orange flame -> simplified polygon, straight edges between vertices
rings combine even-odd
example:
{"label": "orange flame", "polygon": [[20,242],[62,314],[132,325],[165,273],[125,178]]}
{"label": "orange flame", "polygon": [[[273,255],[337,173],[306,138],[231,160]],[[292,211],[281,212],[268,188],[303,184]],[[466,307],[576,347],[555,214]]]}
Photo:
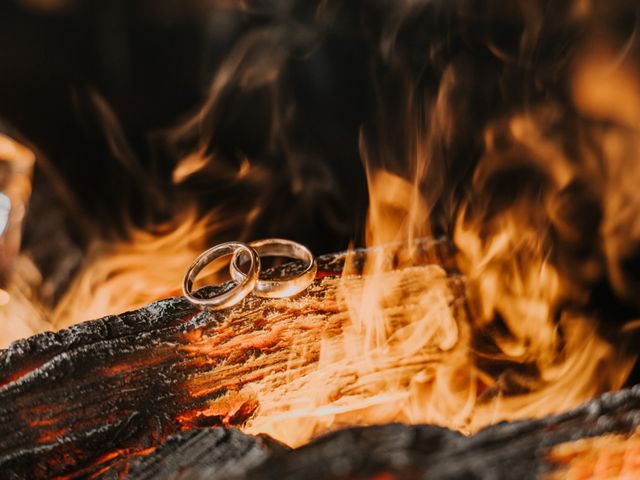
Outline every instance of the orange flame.
{"label": "orange flame", "polygon": [[[580,167],[546,131],[561,115],[552,104],[538,112],[514,115],[506,121],[507,135],[515,148],[504,157],[503,138],[496,139],[505,125],[488,126],[484,151],[474,181],[481,194],[471,195],[456,215],[454,240],[459,252],[459,267],[467,278],[469,307],[472,320],[456,313],[444,272],[438,265],[420,269],[406,265],[395,272],[381,249],[374,248],[368,256],[362,283],[354,287],[350,281],[352,269],[347,264],[340,293],[350,316],[340,336],[323,340],[318,367],[284,394],[262,397],[260,410],[247,430],[268,433],[296,446],[316,434],[345,425],[399,421],[437,424],[469,433],[496,421],[540,416],[566,410],[602,392],[622,387],[636,358],[598,335],[598,320],[583,309],[588,300],[588,288],[565,277],[553,263],[548,223],[559,220],[551,204],[582,174],[589,173],[589,168]],[[413,126],[413,137],[408,141],[413,154],[404,164],[410,166],[409,180],[367,160],[370,200],[366,239],[370,248],[398,241],[412,252],[415,239],[428,234],[433,192],[423,191],[428,175],[435,171],[429,167],[429,153],[434,131],[448,132],[440,100],[446,97],[446,83],[427,121],[419,118]],[[494,174],[510,169],[514,154],[546,176],[544,190],[518,192],[501,204],[482,191]],[[415,288],[409,308],[405,303],[409,285]],[[417,126],[431,123],[433,131],[426,134]],[[344,385],[344,375],[353,377],[349,385]]]}
{"label": "orange flame", "polygon": [[[416,240],[431,235],[431,212],[442,191],[440,173],[431,160],[439,138],[450,138],[455,128],[447,109],[456,79],[453,70],[447,71],[434,104],[425,107],[410,95],[407,104],[407,157],[400,162],[406,169],[401,173],[382,152],[372,152],[362,135],[360,148],[366,164],[370,203],[365,239],[370,249],[361,279],[348,260],[338,288],[338,301],[346,312],[340,330],[325,333],[316,366],[305,371],[275,372],[283,380],[276,390],[266,381],[238,394],[238,410],[254,397],[259,404],[244,430],[253,433],[266,433],[295,447],[318,434],[344,426],[392,422],[432,423],[470,433],[495,421],[540,416],[564,410],[605,391],[620,388],[634,363],[634,357],[598,335],[598,319],[587,311],[590,287],[600,275],[606,274],[619,294],[634,301],[625,271],[618,266],[640,238],[635,164],[626,179],[628,156],[639,152],[637,75],[633,68],[614,64],[610,72],[607,51],[575,63],[572,90],[574,106],[586,115],[620,123],[624,128],[583,126],[582,137],[597,143],[605,162],[597,162],[584,145],[574,146],[575,159],[561,141],[564,110],[551,102],[536,109],[506,114],[486,128],[482,153],[469,193],[451,220],[460,271],[466,279],[467,300],[458,297],[451,286],[452,276],[439,265],[423,265],[416,261]],[[216,213],[202,219],[192,212],[154,233],[135,229],[127,242],[96,244],[84,269],[52,316],[57,327],[136,307],[174,293],[188,264],[203,248],[218,218]],[[603,243],[602,259],[588,259],[569,277],[555,258],[554,234],[567,247],[586,233],[568,219],[564,209],[567,193],[585,187],[587,199],[604,197],[602,231],[586,231]],[[177,183],[202,170],[211,160],[199,154],[185,158],[173,174]],[[541,177],[502,190],[491,183],[500,175],[512,173],[518,166]],[[382,247],[391,243],[403,246],[408,256],[395,266]],[[213,98],[226,80],[224,75],[214,83]],[[251,166],[247,160],[236,175],[245,177]],[[265,67],[260,76],[265,82],[275,73]]]}
{"label": "orange flame", "polygon": [[6,135],[0,134],[0,193],[2,197],[2,204],[0,216],[0,274],[2,281],[0,288],[0,347],[10,342],[36,333],[49,327],[46,317],[46,309],[39,303],[36,290],[41,282],[41,276],[34,264],[27,256],[18,254],[21,240],[22,225],[31,191],[32,170],[35,162],[35,154],[31,149]]}
{"label": "orange flame", "polygon": [[205,242],[212,228],[212,216],[199,218],[194,209],[152,232],[133,228],[129,240],[114,242],[96,242],[87,256],[86,265],[77,275],[68,292],[57,305],[51,317],[52,324],[60,328],[89,319],[102,317],[140,307],[158,299],[178,294],[185,268],[206,246]]}

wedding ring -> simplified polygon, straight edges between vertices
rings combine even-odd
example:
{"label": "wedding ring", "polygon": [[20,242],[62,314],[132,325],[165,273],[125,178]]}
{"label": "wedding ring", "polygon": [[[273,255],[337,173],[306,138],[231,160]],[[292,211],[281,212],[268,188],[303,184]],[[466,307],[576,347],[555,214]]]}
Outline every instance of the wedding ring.
{"label": "wedding ring", "polygon": [[[218,310],[230,307],[236,304],[246,297],[254,288],[258,279],[260,267],[260,260],[255,250],[243,243],[237,242],[227,242],[215,246],[202,253],[189,268],[183,280],[183,294],[191,302],[198,305],[202,305],[214,310]],[[194,296],[192,290],[194,281],[200,272],[215,259],[233,254],[232,263],[238,255],[242,255],[244,259],[249,258],[248,274],[242,273],[242,277],[234,278],[238,285],[225,292],[210,298],[201,298]]]}
{"label": "wedding ring", "polygon": [[[284,239],[272,238],[252,242],[247,244],[256,251],[259,256],[281,256],[301,260],[305,263],[304,270],[291,279],[258,279],[254,289],[254,295],[265,298],[282,298],[294,295],[306,289],[314,279],[317,271],[317,266],[314,256],[308,248],[296,242]],[[230,273],[232,278],[238,282],[242,281],[248,276],[240,268],[241,261],[247,262],[245,252],[237,251],[230,263]]]}

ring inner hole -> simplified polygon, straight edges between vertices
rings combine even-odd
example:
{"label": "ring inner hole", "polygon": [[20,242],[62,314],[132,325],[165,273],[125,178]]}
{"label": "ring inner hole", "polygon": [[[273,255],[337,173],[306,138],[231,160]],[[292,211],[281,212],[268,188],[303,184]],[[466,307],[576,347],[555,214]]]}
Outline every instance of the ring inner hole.
{"label": "ring inner hole", "polygon": [[[259,278],[263,280],[276,279],[282,280],[293,279],[304,269],[306,262],[286,256],[265,254],[260,254],[260,260],[261,268]],[[247,275],[249,268],[249,255],[243,252],[239,254],[237,264],[241,272]],[[278,268],[285,264],[287,268]]]}
{"label": "ring inner hole", "polygon": [[227,254],[216,259],[211,262],[202,270],[198,274],[193,284],[192,290],[195,291],[203,287],[208,286],[217,285],[231,280],[228,267],[231,255]]}

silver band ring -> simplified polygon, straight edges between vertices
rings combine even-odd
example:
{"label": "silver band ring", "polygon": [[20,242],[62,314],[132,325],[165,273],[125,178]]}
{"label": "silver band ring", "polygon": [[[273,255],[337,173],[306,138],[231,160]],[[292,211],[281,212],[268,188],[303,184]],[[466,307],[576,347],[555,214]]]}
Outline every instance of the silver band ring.
{"label": "silver band ring", "polygon": [[[183,295],[194,304],[202,305],[214,310],[224,309],[233,306],[246,297],[254,288],[258,279],[260,268],[260,261],[258,255],[254,249],[241,242],[227,242],[212,247],[201,254],[188,269],[183,281]],[[239,254],[243,255],[243,259],[249,257],[249,269],[247,274],[243,273],[241,278],[235,280],[239,283],[228,291],[210,298],[200,298],[193,295],[192,288],[197,275],[208,265],[217,258],[233,254],[232,263]]]}
{"label": "silver band ring", "polygon": [[[304,270],[295,277],[290,279],[258,279],[254,289],[254,295],[265,298],[282,298],[294,295],[306,289],[312,282],[316,276],[317,266],[314,256],[308,248],[294,241],[276,238],[252,241],[248,245],[254,249],[259,256],[279,256],[291,258],[305,262]],[[240,268],[241,259],[246,261],[246,253],[237,251],[230,263],[230,274],[233,279],[240,282],[248,276]]]}

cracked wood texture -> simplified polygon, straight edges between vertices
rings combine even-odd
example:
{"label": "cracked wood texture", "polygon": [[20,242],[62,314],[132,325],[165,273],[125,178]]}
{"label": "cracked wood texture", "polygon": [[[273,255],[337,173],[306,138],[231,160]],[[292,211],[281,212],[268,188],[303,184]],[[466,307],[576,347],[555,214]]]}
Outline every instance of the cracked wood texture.
{"label": "cracked wood texture", "polygon": [[[295,298],[267,300],[249,297],[242,304],[226,311],[213,312],[197,308],[181,297],[162,300],[139,310],[84,323],[56,333],[44,333],[15,343],[0,353],[0,469],[2,477],[41,478],[62,475],[73,477],[124,474],[129,466],[119,458],[146,454],[174,433],[196,427],[243,425],[260,411],[263,396],[276,394],[315,367],[318,361],[321,339],[339,335],[348,319],[345,306],[339,299],[338,288],[357,288],[363,281],[359,274],[366,252],[357,250],[352,258],[355,267],[353,275],[343,281],[339,278],[345,259],[343,254],[320,257],[318,275],[313,285]],[[430,240],[422,243],[412,255],[410,265],[401,250],[385,251],[391,265],[398,268],[388,273],[391,286],[401,292],[402,308],[418,308],[417,296],[434,281],[448,290],[452,309],[458,315],[465,315],[463,282],[455,273],[452,249],[446,241]],[[295,269],[295,265],[275,270],[272,274],[279,275]],[[345,379],[347,388],[363,388]]]}

